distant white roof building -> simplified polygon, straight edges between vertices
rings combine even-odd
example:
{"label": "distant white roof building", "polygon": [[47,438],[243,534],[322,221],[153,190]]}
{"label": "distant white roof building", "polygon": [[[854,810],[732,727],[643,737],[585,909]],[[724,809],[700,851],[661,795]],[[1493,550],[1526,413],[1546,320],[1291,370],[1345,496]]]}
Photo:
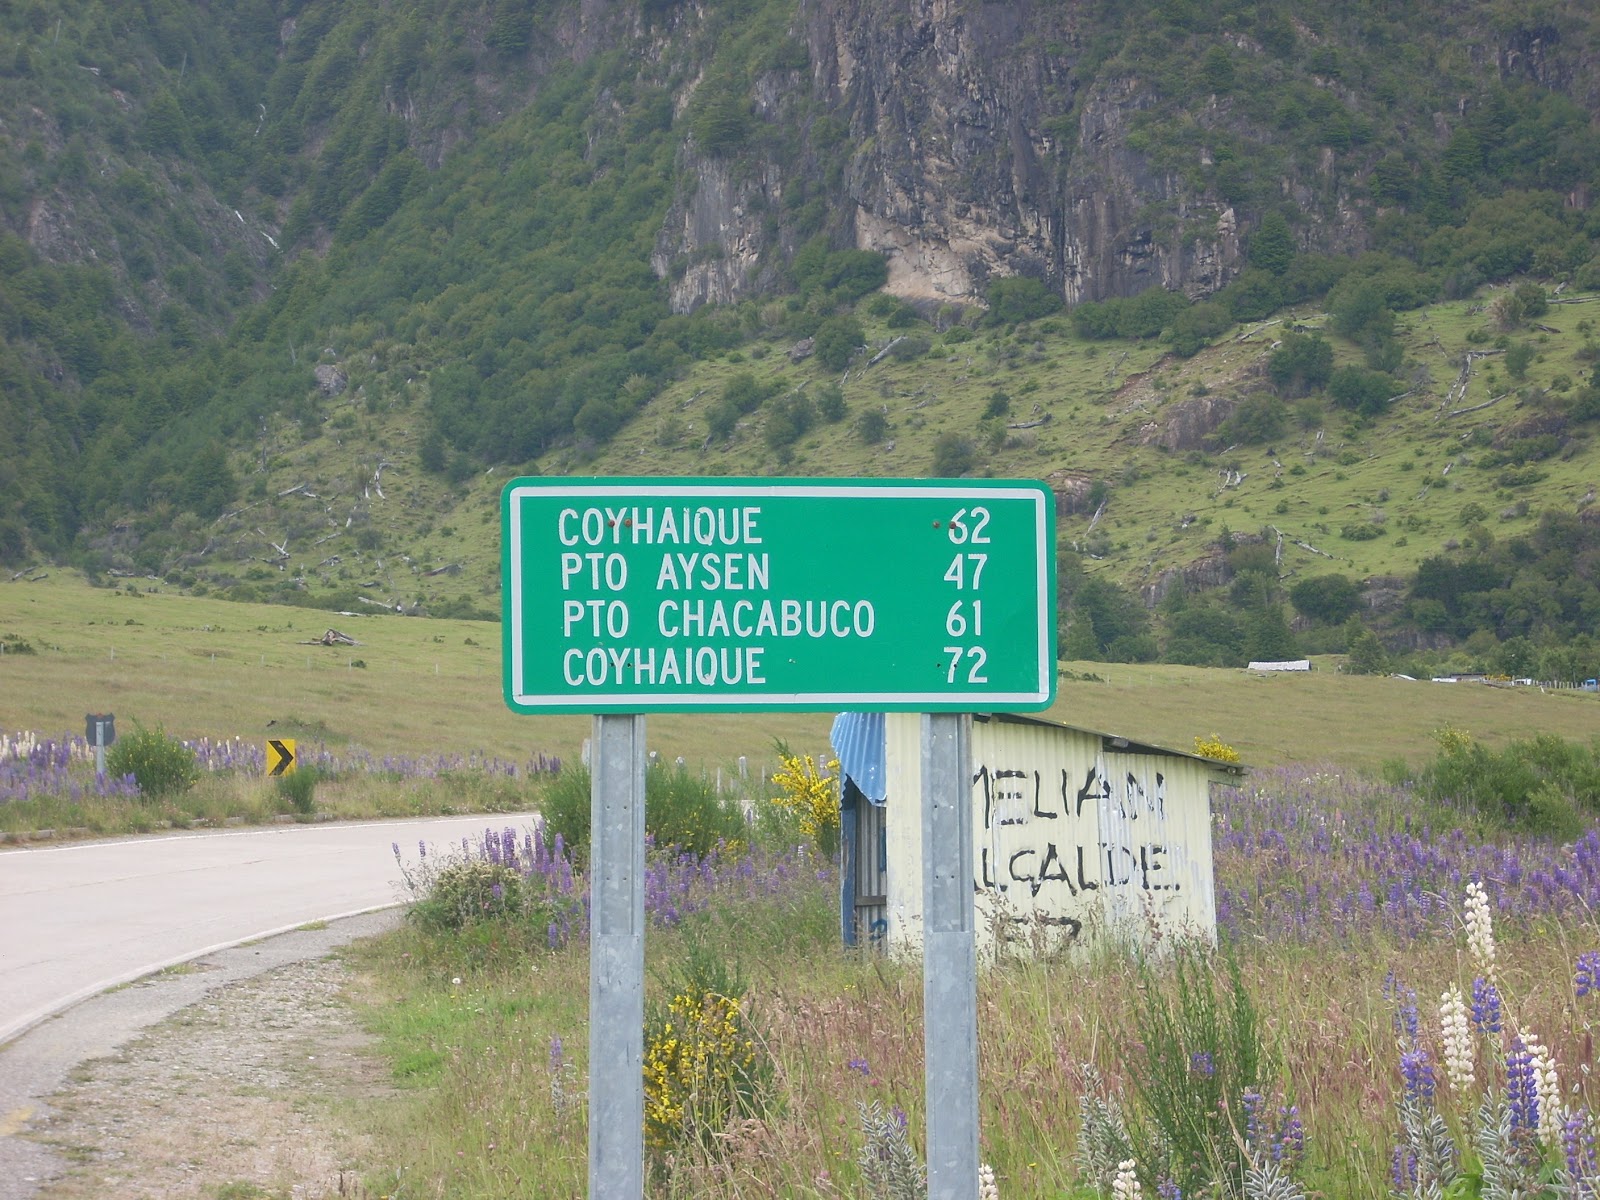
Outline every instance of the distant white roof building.
{"label": "distant white roof building", "polygon": [[1309,659],[1298,660],[1270,661],[1253,661],[1249,662],[1247,669],[1254,671],[1271,672],[1310,672],[1311,664]]}

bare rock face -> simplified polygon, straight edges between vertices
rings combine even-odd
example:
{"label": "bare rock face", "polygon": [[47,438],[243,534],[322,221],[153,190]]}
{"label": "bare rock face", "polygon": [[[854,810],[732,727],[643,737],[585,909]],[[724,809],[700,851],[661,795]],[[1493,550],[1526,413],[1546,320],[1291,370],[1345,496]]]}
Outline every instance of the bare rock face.
{"label": "bare rock face", "polygon": [[1223,586],[1232,577],[1225,554],[1219,547],[1214,547],[1193,561],[1161,572],[1141,588],[1141,597],[1146,607],[1155,608],[1175,586],[1181,586],[1190,593]]}
{"label": "bare rock face", "polygon": [[1088,496],[1093,484],[1093,478],[1085,473],[1064,468],[1046,476],[1046,483],[1054,495],[1057,514],[1075,514],[1089,511]]}
{"label": "bare rock face", "polygon": [[775,164],[768,164],[759,175],[735,174],[729,162],[700,154],[689,148],[685,154],[695,185],[693,194],[676,202],[658,238],[651,265],[660,277],[674,276],[669,286],[672,310],[685,313],[706,303],[727,304],[772,285],[773,267],[762,268],[768,238],[763,222],[766,211],[779,206],[783,174]]}
{"label": "bare rock face", "polygon": [[1203,448],[1207,437],[1219,427],[1236,409],[1237,403],[1234,398],[1218,394],[1191,398],[1169,405],[1159,419],[1141,429],[1141,441],[1149,445],[1155,445],[1179,452]]}
{"label": "bare rock face", "polygon": [[[796,30],[809,47],[809,72],[774,72],[758,83],[755,109],[762,120],[786,122],[804,110],[827,113],[834,141],[818,134],[792,159],[730,165],[687,146],[681,163],[689,180],[658,239],[654,267],[669,285],[675,311],[751,296],[775,274],[774,262],[795,248],[769,216],[795,180],[841,178],[829,197],[833,243],[884,253],[889,263],[888,291],[912,300],[940,303],[974,301],[994,277],[1021,275],[1042,280],[1068,303],[1134,294],[1154,284],[1203,296],[1226,284],[1243,264],[1241,216],[1221,197],[1199,194],[1177,168],[1161,168],[1136,147],[1135,119],[1154,102],[1147,83],[1135,77],[1093,77],[1079,66],[1083,54],[1072,6],[925,0],[801,0]],[[1354,247],[1363,238],[1352,210],[1336,218],[1323,241]]]}
{"label": "bare rock face", "polygon": [[347,374],[341,366],[330,364],[319,364],[312,370],[320,391],[324,396],[333,397],[342,393],[347,387]]}
{"label": "bare rock face", "polygon": [[1363,582],[1361,600],[1369,617],[1378,617],[1396,614],[1404,607],[1408,590],[1406,580],[1397,576],[1373,576]]}

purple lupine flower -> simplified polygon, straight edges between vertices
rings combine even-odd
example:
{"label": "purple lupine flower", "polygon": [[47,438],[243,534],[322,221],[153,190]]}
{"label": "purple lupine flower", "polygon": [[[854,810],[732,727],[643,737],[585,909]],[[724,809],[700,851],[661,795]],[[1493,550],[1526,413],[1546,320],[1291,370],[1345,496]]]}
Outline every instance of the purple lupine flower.
{"label": "purple lupine flower", "polygon": [[1164,1178],[1157,1184],[1157,1192],[1158,1200],[1183,1200],[1183,1195],[1180,1187],[1171,1178]]}
{"label": "purple lupine flower", "polygon": [[863,1058],[856,1057],[848,1061],[847,1065],[847,1069],[857,1071],[864,1076],[871,1076],[871,1071],[870,1064]]}
{"label": "purple lupine flower", "polygon": [[1383,994],[1396,1004],[1392,1020],[1396,1035],[1406,1044],[1415,1045],[1420,1029],[1420,1021],[1417,1004],[1416,989],[1405,986],[1392,970],[1385,977]]}
{"label": "purple lupine flower", "polygon": [[1512,1128],[1536,1131],[1538,1126],[1538,1098],[1533,1057],[1520,1036],[1514,1038],[1506,1063],[1507,1081],[1507,1093]]}
{"label": "purple lupine flower", "polygon": [[1410,1099],[1425,1106],[1431,1106],[1435,1096],[1436,1080],[1434,1069],[1428,1051],[1418,1048],[1414,1048],[1402,1054],[1400,1063],[1405,1095]]}
{"label": "purple lupine flower", "polygon": [[1396,1145],[1392,1154],[1390,1180],[1394,1192],[1401,1194],[1409,1194],[1417,1177],[1418,1161],[1416,1153],[1407,1145]]}
{"label": "purple lupine flower", "polygon": [[1240,1097],[1245,1116],[1244,1140],[1247,1148],[1253,1153],[1261,1143],[1261,1112],[1264,1098],[1257,1089],[1245,1089]]}
{"label": "purple lupine flower", "polygon": [[1574,1196],[1591,1197],[1595,1195],[1594,1185],[1600,1162],[1597,1158],[1595,1137],[1589,1126],[1588,1114],[1584,1111],[1569,1112],[1563,1125],[1562,1134],[1563,1153],[1569,1176],[1579,1187]]}
{"label": "purple lupine flower", "polygon": [[1280,1110],[1280,1128],[1272,1148],[1272,1157],[1275,1162],[1288,1163],[1296,1163],[1302,1160],[1305,1154],[1305,1128],[1296,1104]]}
{"label": "purple lupine flower", "polygon": [[1215,1063],[1213,1054],[1208,1051],[1197,1051],[1190,1054],[1189,1068],[1191,1073],[1202,1075],[1208,1078],[1215,1076]]}
{"label": "purple lupine flower", "polygon": [[564,1052],[562,1040],[559,1035],[552,1035],[549,1048],[549,1064],[551,1073],[558,1073],[564,1065]]}
{"label": "purple lupine flower", "polygon": [[908,1117],[904,1110],[897,1104],[891,1109],[891,1117],[903,1133],[907,1128],[908,1124]]}
{"label": "purple lupine flower", "polygon": [[1501,1033],[1503,1024],[1503,1004],[1496,985],[1480,977],[1475,977],[1472,986],[1471,1011],[1473,1022],[1484,1035]]}
{"label": "purple lupine flower", "polygon": [[1600,951],[1586,951],[1578,955],[1575,965],[1575,989],[1578,998],[1585,998],[1592,992],[1600,990]]}

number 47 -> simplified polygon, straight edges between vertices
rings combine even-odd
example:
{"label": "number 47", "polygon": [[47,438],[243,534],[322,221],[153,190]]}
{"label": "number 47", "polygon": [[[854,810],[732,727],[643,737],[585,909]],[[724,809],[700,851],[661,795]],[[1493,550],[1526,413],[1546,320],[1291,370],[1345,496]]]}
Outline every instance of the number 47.
{"label": "number 47", "polygon": [[[957,553],[942,578],[946,581],[951,582],[959,589],[967,588],[978,589],[981,585],[981,579],[988,557],[987,553]],[[967,577],[970,568],[970,585]]]}
{"label": "number 47", "polygon": [[966,683],[974,684],[986,684],[990,681],[984,672],[987,656],[986,651],[980,647],[947,646],[942,649],[950,658],[947,675],[947,683],[954,683],[963,658],[970,662]]}

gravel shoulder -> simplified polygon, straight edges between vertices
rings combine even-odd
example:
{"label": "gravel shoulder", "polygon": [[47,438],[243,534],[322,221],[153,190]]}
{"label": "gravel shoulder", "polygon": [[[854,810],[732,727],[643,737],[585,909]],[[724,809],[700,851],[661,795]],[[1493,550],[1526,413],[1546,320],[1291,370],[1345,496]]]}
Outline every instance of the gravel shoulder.
{"label": "gravel shoulder", "polygon": [[352,939],[388,928],[399,917],[391,910],[301,931],[216,954],[87,1001],[0,1049],[0,1200],[77,1200],[107,1196],[210,1200],[311,1200],[364,1194],[355,1181],[371,1150],[356,1119],[358,1106],[389,1094],[388,1078],[346,996],[358,984],[335,950]]}

